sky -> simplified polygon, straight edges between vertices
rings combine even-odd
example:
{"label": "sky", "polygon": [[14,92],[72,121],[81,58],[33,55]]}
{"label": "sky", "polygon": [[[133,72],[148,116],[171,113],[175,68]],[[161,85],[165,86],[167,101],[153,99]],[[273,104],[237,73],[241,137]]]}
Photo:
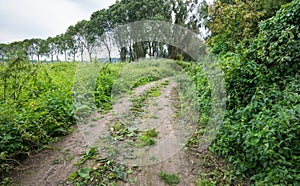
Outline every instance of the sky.
{"label": "sky", "polygon": [[8,43],[16,41],[21,41],[25,39],[38,38],[45,39],[50,36],[52,37],[65,32],[70,25],[75,25],[79,21],[84,19],[88,20],[93,12],[104,8],[108,8],[110,5],[114,4],[115,0],[0,0],[0,43]]}

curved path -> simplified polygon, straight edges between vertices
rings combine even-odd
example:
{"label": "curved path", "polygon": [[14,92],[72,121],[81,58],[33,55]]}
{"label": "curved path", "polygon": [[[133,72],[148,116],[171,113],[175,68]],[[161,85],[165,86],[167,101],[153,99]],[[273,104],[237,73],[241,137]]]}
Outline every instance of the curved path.
{"label": "curved path", "polygon": [[[63,185],[68,177],[69,173],[79,168],[73,165],[78,161],[81,155],[90,148],[90,146],[105,144],[102,140],[99,141],[99,137],[108,134],[109,129],[117,122],[134,124],[127,127],[130,127],[142,131],[153,129],[157,130],[159,135],[155,138],[156,144],[149,147],[130,147],[133,153],[136,158],[128,159],[120,156],[119,160],[130,165],[136,164],[140,167],[130,175],[128,179],[135,180],[131,185],[164,185],[164,182],[160,179],[158,175],[160,171],[177,174],[180,179],[179,185],[193,185],[197,181],[198,173],[194,171],[193,166],[196,161],[186,151],[182,149],[183,141],[189,135],[191,131],[187,131],[185,126],[177,116],[180,108],[180,103],[178,99],[178,94],[176,90],[176,84],[173,80],[164,79],[159,81],[146,84],[135,89],[130,97],[124,97],[113,106],[113,110],[104,115],[96,113],[90,118],[87,124],[80,124],[74,132],[68,136],[62,138],[50,147],[35,155],[33,155],[24,162],[22,166],[18,167],[18,171],[14,171],[12,176],[13,180],[16,185]],[[141,111],[134,117],[129,117],[133,115],[131,98],[141,96],[155,86],[160,93],[154,96],[149,96],[143,101]],[[121,153],[125,143],[121,142],[117,144]],[[120,185],[130,185],[130,183],[119,182]]]}

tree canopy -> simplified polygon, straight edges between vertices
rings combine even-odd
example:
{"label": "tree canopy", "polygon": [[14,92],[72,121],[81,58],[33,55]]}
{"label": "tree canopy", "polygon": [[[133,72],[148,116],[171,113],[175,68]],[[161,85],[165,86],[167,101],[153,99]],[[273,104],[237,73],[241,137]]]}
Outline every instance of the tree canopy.
{"label": "tree canopy", "polygon": [[[114,28],[119,26],[137,21],[150,20],[154,20],[165,21],[184,26],[192,30],[197,33],[200,33],[198,25],[200,21],[194,14],[198,14],[197,8],[200,4],[195,1],[187,0],[183,1],[179,0],[144,0],[138,1],[120,0],[106,9],[99,10],[92,13],[90,20],[83,20],[79,21],[74,25],[69,26],[65,33],[52,37],[50,36],[45,40],[37,38],[30,39],[15,43],[11,43],[3,46],[1,50],[1,54],[2,59],[8,59],[9,51],[14,51],[15,45],[22,45],[27,41],[27,45],[22,47],[27,51],[23,54],[29,56],[31,60],[35,59],[39,61],[43,58],[51,58],[52,62],[55,57],[57,61],[60,55],[64,55],[67,61],[69,56],[74,61],[78,55],[83,60],[84,52],[88,52],[89,60],[93,60],[93,54],[97,55],[97,47],[102,46],[108,53],[110,59],[112,56],[111,52],[112,43],[117,42],[114,34]],[[129,46],[124,46],[119,49],[121,58],[123,61],[129,54],[131,61],[147,55],[152,56],[156,53],[161,57],[166,55],[166,53],[162,51],[165,47],[163,46],[168,46],[168,56],[174,59],[179,51],[175,49],[175,48],[164,43],[160,43],[152,41],[144,42],[137,42],[133,41]],[[193,16],[188,15],[193,11]]]}

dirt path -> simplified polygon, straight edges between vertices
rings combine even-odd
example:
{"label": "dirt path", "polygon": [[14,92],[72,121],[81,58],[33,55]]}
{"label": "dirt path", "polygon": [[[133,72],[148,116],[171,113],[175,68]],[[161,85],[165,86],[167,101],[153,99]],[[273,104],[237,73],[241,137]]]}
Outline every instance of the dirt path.
{"label": "dirt path", "polygon": [[[180,125],[179,120],[176,116],[177,111],[180,104],[176,90],[176,83],[171,81],[166,87],[161,90],[161,95],[147,100],[146,113],[142,119],[142,123],[140,127],[144,129],[154,128],[160,132],[159,137],[157,141],[157,145],[146,152],[149,154],[155,154],[157,157],[156,163],[148,161],[149,156],[145,155],[141,162],[137,162],[142,165],[139,170],[129,177],[137,182],[133,183],[127,183],[122,185],[151,185],[155,186],[160,185],[167,185],[158,177],[161,171],[177,175],[180,179],[180,183],[178,184],[183,186],[194,185],[197,179],[197,172],[193,171],[194,167],[193,166],[194,162],[187,152],[182,148],[182,144],[189,133],[181,128],[186,126],[184,125]],[[152,116],[157,116],[154,118],[150,116]]]}
{"label": "dirt path", "polygon": [[18,171],[14,171],[12,177],[13,183],[17,185],[24,186],[57,185],[63,184],[63,182],[67,179],[68,175],[74,168],[73,164],[78,161],[80,154],[84,153],[86,149],[86,144],[80,132],[76,130],[74,133],[59,140],[61,141],[54,144],[48,149],[43,150],[42,152],[32,156],[25,161],[22,166],[18,167]]}
{"label": "dirt path", "polygon": [[[146,84],[135,89],[132,95],[122,98],[113,106],[113,110],[104,115],[94,114],[86,124],[80,124],[74,133],[61,139],[60,141],[52,145],[52,148],[44,150],[40,153],[31,157],[25,161],[23,165],[19,167],[19,171],[15,171],[12,176],[13,180],[16,185],[63,185],[67,178],[69,173],[77,169],[74,165],[79,159],[82,154],[91,146],[99,145],[100,153],[108,156],[108,148],[116,148],[119,150],[117,156],[110,155],[119,161],[128,165],[139,165],[138,170],[129,175],[129,179],[135,180],[132,184],[120,182],[119,185],[166,185],[157,175],[162,171],[176,174],[180,179],[179,185],[193,185],[197,179],[197,173],[193,169],[194,160],[186,151],[182,150],[183,141],[191,132],[183,129],[187,127],[179,121],[177,116],[179,104],[178,97],[176,90],[176,83],[167,79],[164,79],[159,81]],[[127,145],[126,140],[122,140],[109,146],[105,140],[99,140],[99,137],[107,136],[111,133],[110,129],[117,122],[122,123],[133,130],[144,131],[151,129],[158,131],[158,135],[155,139],[155,145],[141,147]],[[156,90],[159,94],[153,96],[149,96],[143,101],[138,113],[132,111],[133,109],[132,97],[138,98],[155,86]],[[132,158],[128,158],[126,154],[129,150]],[[102,147],[105,147],[106,151]]]}

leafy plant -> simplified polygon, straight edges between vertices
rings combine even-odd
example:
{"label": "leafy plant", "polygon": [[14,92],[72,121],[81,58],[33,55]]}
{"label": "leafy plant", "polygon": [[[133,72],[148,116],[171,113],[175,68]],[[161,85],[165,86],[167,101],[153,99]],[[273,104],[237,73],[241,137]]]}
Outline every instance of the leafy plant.
{"label": "leafy plant", "polygon": [[132,169],[128,169],[125,165],[119,164],[106,158],[101,157],[101,155],[93,148],[92,148],[84,154],[83,157],[85,160],[87,157],[92,161],[89,161],[87,166],[82,166],[86,164],[88,162],[84,161],[81,165],[82,167],[77,171],[70,173],[66,182],[67,185],[116,185],[117,180],[124,180],[127,178],[127,174],[131,173],[134,171]]}
{"label": "leafy plant", "polygon": [[97,107],[103,112],[111,109],[112,107],[111,98],[112,94],[112,90],[114,82],[114,79],[117,77],[124,65],[125,64],[109,64],[111,65],[106,64],[101,70],[96,81],[95,98],[95,102]]}
{"label": "leafy plant", "polygon": [[155,140],[147,136],[143,135],[139,136],[140,141],[141,139],[142,145],[143,146],[150,146],[155,144],[156,143]]}
{"label": "leafy plant", "polygon": [[299,139],[298,135],[300,128],[299,107],[300,103],[299,96],[299,86],[300,82],[299,73],[299,20],[300,4],[299,0],[295,0],[290,3],[285,5],[277,12],[275,16],[265,21],[260,24],[259,32],[253,43],[245,50],[240,51],[236,54],[230,53],[222,57],[223,61],[222,65],[225,75],[228,97],[227,109],[223,125],[212,146],[211,151],[225,158],[234,165],[237,173],[241,173],[246,178],[250,178],[256,185],[296,185],[300,182],[297,172],[299,148]]}
{"label": "leafy plant", "polygon": [[[74,62],[72,63],[64,63],[60,62],[44,64],[30,62],[20,57],[15,57],[5,63],[0,63],[0,96],[0,154],[0,171],[2,175],[22,160],[25,159],[28,153],[37,149],[43,148],[43,146],[54,141],[59,137],[67,134],[73,131],[72,126],[75,122],[73,99],[72,100],[75,73],[78,64]],[[122,68],[124,64],[114,64],[103,68],[99,74],[96,83],[95,100],[101,110],[107,110],[111,108],[111,102],[110,97],[113,80]],[[104,66],[99,65],[99,68]]]}
{"label": "leafy plant", "polygon": [[126,139],[131,139],[136,137],[138,132],[139,131],[134,130],[131,130],[127,128],[124,124],[116,123],[111,127],[110,131],[111,129],[110,133],[114,140],[122,141]]}
{"label": "leafy plant", "polygon": [[160,173],[159,171],[159,176],[166,184],[171,185],[178,185],[176,184],[180,183],[180,179],[177,175],[173,174],[169,174],[165,172],[161,171]]}
{"label": "leafy plant", "polygon": [[89,179],[90,177],[90,172],[93,170],[89,167],[83,167],[85,168],[81,168],[78,172],[78,176],[79,176],[84,179]]}
{"label": "leafy plant", "polygon": [[69,133],[71,130],[70,126],[74,123],[71,92],[72,88],[72,78],[75,72],[76,64],[72,63],[65,64],[61,63],[45,64],[46,65],[35,64],[20,58],[12,58],[12,62],[0,63],[0,69],[5,74],[10,73],[17,73],[17,75],[11,75],[11,80],[6,77],[0,78],[0,94],[5,92],[6,98],[0,102],[0,143],[0,149],[1,153],[0,162],[0,172],[4,172],[9,169],[19,161],[25,158],[27,153],[33,150],[41,148],[43,145],[55,140],[55,138]]}
{"label": "leafy plant", "polygon": [[150,129],[145,132],[145,136],[149,137],[154,138],[158,136],[159,132],[157,131],[153,128],[154,129]]}
{"label": "leafy plant", "polygon": [[83,154],[78,162],[77,161],[75,165],[81,165],[85,163],[88,159],[94,159],[98,153],[98,151],[96,147],[93,147],[88,150],[90,151],[87,151]]}

